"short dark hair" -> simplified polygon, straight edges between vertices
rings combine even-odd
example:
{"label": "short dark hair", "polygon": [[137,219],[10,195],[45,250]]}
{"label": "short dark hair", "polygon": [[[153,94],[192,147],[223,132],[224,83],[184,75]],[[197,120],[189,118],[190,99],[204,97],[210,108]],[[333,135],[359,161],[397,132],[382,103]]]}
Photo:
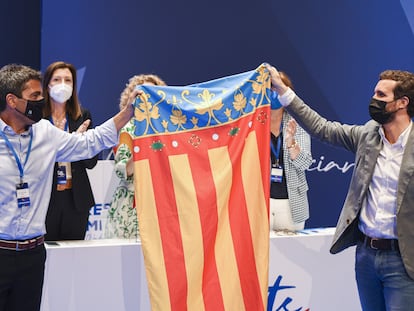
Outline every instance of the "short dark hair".
{"label": "short dark hair", "polygon": [[404,96],[409,97],[409,103],[407,107],[407,112],[410,117],[414,117],[414,74],[410,72],[406,71],[398,70],[385,70],[380,74],[379,79],[382,80],[393,80],[397,82],[397,83],[394,89],[394,99],[398,99]]}
{"label": "short dark hair", "polygon": [[26,84],[31,80],[41,81],[42,77],[41,73],[27,66],[19,64],[9,64],[0,68],[0,112],[5,110],[6,106],[6,95],[11,93],[17,96],[21,97],[23,92],[27,88]]}

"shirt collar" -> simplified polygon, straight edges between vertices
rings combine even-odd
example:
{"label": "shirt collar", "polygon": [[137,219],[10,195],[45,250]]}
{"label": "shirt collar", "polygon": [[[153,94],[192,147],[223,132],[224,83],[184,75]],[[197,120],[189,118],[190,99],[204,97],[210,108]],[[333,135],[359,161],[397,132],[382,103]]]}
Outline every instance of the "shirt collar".
{"label": "shirt collar", "polygon": [[[17,135],[16,134],[12,127],[10,126],[6,123],[0,118],[0,130],[4,133],[15,135]],[[29,130],[25,131],[22,133],[20,134],[23,136],[29,135],[31,126],[30,125]]]}
{"label": "shirt collar", "polygon": [[8,126],[0,117],[0,130],[3,132],[10,132],[8,131],[12,130],[10,126]]}
{"label": "shirt collar", "polygon": [[[409,124],[409,125],[400,135],[397,140],[395,144],[392,145],[398,146],[398,145],[404,148],[408,140],[409,134],[411,131],[412,126],[413,122],[411,120]],[[379,133],[383,141],[389,143],[385,136],[385,135],[382,125],[379,129]]]}

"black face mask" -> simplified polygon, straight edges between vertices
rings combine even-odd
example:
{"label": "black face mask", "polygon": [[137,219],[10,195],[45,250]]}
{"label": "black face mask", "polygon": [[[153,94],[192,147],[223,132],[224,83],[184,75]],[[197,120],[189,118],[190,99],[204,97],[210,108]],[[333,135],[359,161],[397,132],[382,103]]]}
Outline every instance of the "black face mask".
{"label": "black face mask", "polygon": [[44,97],[43,99],[35,101],[27,100],[27,104],[25,112],[23,113],[16,109],[19,112],[23,114],[30,119],[36,123],[36,122],[40,121],[43,117],[43,109],[45,104]]}
{"label": "black face mask", "polygon": [[389,102],[390,103],[394,101],[388,102],[387,102],[372,98],[370,103],[369,106],[369,113],[372,119],[376,121],[381,124],[385,124],[391,121],[392,117],[395,113],[396,111],[391,112],[387,112],[386,110],[386,106]]}

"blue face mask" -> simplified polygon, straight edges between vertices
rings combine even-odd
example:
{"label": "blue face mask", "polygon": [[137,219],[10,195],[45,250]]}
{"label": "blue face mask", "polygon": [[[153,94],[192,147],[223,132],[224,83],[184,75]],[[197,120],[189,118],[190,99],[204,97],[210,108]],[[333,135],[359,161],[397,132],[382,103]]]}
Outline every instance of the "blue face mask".
{"label": "blue face mask", "polygon": [[272,91],[271,100],[271,108],[272,110],[276,110],[282,107],[282,106],[279,100],[278,99],[278,94],[274,91]]}

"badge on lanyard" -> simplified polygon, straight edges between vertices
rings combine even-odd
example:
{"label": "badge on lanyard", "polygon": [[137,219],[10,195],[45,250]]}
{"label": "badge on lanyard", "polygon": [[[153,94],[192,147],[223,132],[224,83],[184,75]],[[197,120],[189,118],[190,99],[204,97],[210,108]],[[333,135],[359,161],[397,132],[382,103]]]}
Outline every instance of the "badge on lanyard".
{"label": "badge on lanyard", "polygon": [[[277,163],[273,164],[272,163],[271,174],[271,182],[274,182],[281,183],[283,179],[283,169],[281,165],[279,165],[279,159],[281,147],[281,136],[279,135],[277,139],[277,145],[276,149],[272,142],[270,144],[271,148],[271,152],[272,152]],[[281,134],[282,132],[282,125],[281,123],[280,132]]]}
{"label": "badge on lanyard", "polygon": [[271,172],[271,180],[272,182],[276,182],[281,183],[283,179],[283,168],[280,166],[276,166],[276,165],[272,167]]}
{"label": "badge on lanyard", "polygon": [[30,207],[30,193],[29,189],[28,184],[27,182],[22,182],[17,184],[16,185],[16,194],[17,198],[18,208],[21,208]]}
{"label": "badge on lanyard", "polygon": [[65,184],[67,183],[66,176],[66,166],[64,165],[59,165],[57,169],[57,184],[61,184],[59,185]]}

